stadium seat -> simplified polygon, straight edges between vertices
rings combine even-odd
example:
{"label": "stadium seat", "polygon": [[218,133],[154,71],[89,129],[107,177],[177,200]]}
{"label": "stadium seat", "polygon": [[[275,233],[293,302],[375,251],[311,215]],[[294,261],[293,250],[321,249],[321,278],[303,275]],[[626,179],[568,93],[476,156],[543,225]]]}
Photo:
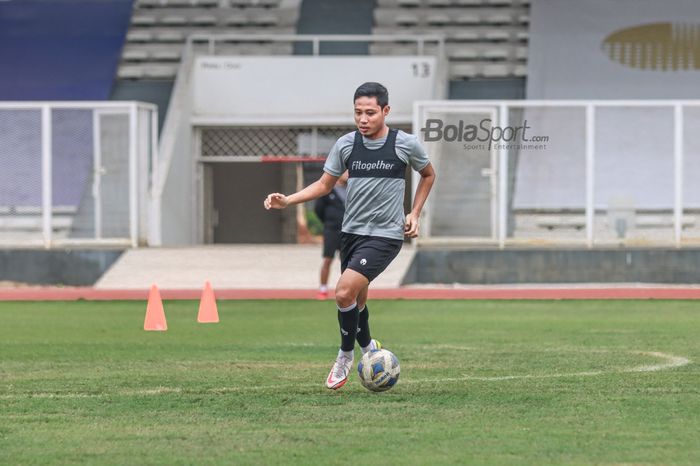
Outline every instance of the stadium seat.
{"label": "stadium seat", "polygon": [[272,8],[280,6],[280,0],[230,0],[230,7],[244,8],[261,7],[268,8]]}
{"label": "stadium seat", "polygon": [[462,45],[456,49],[452,49],[448,48],[448,58],[456,60],[473,60],[477,59],[479,55],[478,51],[474,48],[468,47]]}
{"label": "stadium seat", "polygon": [[477,67],[472,64],[454,62],[449,64],[449,75],[451,79],[456,79],[471,78],[477,76]]}
{"label": "stadium seat", "polygon": [[147,31],[139,30],[134,31],[129,31],[127,34],[127,42],[142,43],[148,42],[152,41],[154,36],[151,32]]}
{"label": "stadium seat", "polygon": [[266,27],[276,26],[279,22],[278,17],[272,14],[260,14],[262,15],[253,16],[251,19],[252,24],[254,25]]}
{"label": "stadium seat", "polygon": [[174,78],[177,72],[178,65],[152,65],[143,65],[143,76],[147,78],[153,78],[157,79],[168,78]]}
{"label": "stadium seat", "polygon": [[448,33],[448,39],[451,40],[463,42],[473,42],[479,40],[479,36],[478,32],[473,31],[469,30],[461,30],[453,33]]}
{"label": "stadium seat", "polygon": [[149,53],[144,50],[140,50],[127,50],[123,51],[122,55],[123,61],[134,62],[146,61],[149,57]]}
{"label": "stadium seat", "polygon": [[193,2],[190,0],[166,0],[166,4],[171,7],[189,7],[193,6]]}
{"label": "stadium seat", "polygon": [[426,23],[431,26],[444,26],[450,24],[452,20],[449,15],[440,13],[433,14],[429,14],[426,18]]}
{"label": "stadium seat", "polygon": [[161,18],[159,24],[166,26],[173,27],[184,26],[189,22],[185,16],[175,15],[169,15]]}
{"label": "stadium seat", "polygon": [[456,24],[464,26],[478,25],[480,22],[480,17],[475,14],[459,14],[455,20]]}
{"label": "stadium seat", "polygon": [[198,6],[205,7],[214,8],[212,7],[217,7],[221,4],[219,0],[193,0],[193,3]]}
{"label": "stadium seat", "polygon": [[191,23],[197,26],[215,26],[217,23],[217,17],[210,15],[199,15],[192,18]]}
{"label": "stadium seat", "polygon": [[135,6],[137,9],[142,8],[151,8],[161,6],[161,0],[137,0]]}
{"label": "stadium seat", "polygon": [[507,25],[512,23],[513,19],[511,15],[507,14],[492,14],[485,17],[485,22],[492,25]]}
{"label": "stadium seat", "polygon": [[178,62],[181,57],[181,52],[178,50],[170,50],[164,49],[166,50],[156,50],[150,53],[150,59],[161,62]]}
{"label": "stadium seat", "polygon": [[186,38],[185,32],[178,30],[166,30],[157,32],[154,36],[154,40],[157,42],[173,43],[173,42],[177,43],[184,42]]}
{"label": "stadium seat", "polygon": [[528,41],[529,39],[529,32],[527,31],[518,31],[516,35],[517,39],[518,40],[522,42]]}
{"label": "stadium seat", "polygon": [[506,60],[511,56],[509,49],[505,48],[491,48],[489,49],[485,49],[481,55],[484,58],[490,60]]}
{"label": "stadium seat", "polygon": [[432,7],[439,7],[437,8],[444,7],[448,7],[452,4],[451,0],[426,0],[427,6]]}
{"label": "stadium seat", "polygon": [[135,26],[153,26],[158,22],[154,16],[136,15],[132,17],[131,24]]}
{"label": "stadium seat", "polygon": [[417,16],[412,14],[407,14],[403,13],[396,16],[395,19],[395,24],[403,26],[414,26],[418,24],[419,20]]}
{"label": "stadium seat", "polygon": [[507,64],[484,64],[482,70],[482,75],[485,77],[508,77],[511,73],[511,67]]}
{"label": "stadium seat", "polygon": [[119,67],[117,75],[121,79],[136,79],[143,78],[144,74],[142,68],[135,66],[123,65]]}
{"label": "stadium seat", "polygon": [[[216,42],[213,50],[215,55],[291,55],[293,52],[293,46],[291,42],[277,42],[261,43],[224,41]],[[211,53],[208,44],[201,44],[195,48],[197,52],[206,53]],[[172,56],[173,51],[169,52]]]}
{"label": "stadium seat", "polygon": [[504,41],[508,41],[511,36],[509,32],[504,30],[497,29],[493,29],[485,32],[483,36],[485,40],[495,42]]}
{"label": "stadium seat", "polygon": [[374,55],[413,55],[417,53],[417,49],[415,44],[405,45],[392,43],[380,42],[378,43],[374,43],[370,45],[370,53]]}
{"label": "stadium seat", "polygon": [[229,26],[233,26],[238,27],[245,26],[248,22],[248,18],[244,14],[238,13],[225,19],[225,24]]}

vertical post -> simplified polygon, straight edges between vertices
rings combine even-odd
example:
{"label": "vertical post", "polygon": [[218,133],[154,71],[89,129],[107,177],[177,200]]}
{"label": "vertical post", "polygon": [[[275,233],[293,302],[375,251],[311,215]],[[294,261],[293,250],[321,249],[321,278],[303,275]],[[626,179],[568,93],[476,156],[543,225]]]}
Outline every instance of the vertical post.
{"label": "vertical post", "polygon": [[314,37],[312,41],[312,49],[313,49],[312,53],[315,57],[316,56],[320,55],[320,41],[318,37]]}
{"label": "vertical post", "polygon": [[148,218],[149,226],[148,240],[149,246],[160,246],[162,242],[160,227],[160,220],[161,216],[160,207],[160,200],[158,192],[159,174],[158,139],[158,117],[157,110],[151,110],[151,129],[150,133],[151,143],[151,185],[149,190],[150,210]]}
{"label": "vertical post", "polygon": [[191,222],[190,231],[190,240],[196,244],[202,242],[204,237],[204,233],[203,229],[204,225],[203,198],[199,195],[204,191],[198,188],[198,184],[203,183],[202,171],[197,167],[204,164],[200,161],[202,156],[201,149],[202,146],[201,141],[202,130],[197,128],[192,131],[193,134],[189,141],[190,153],[195,155],[190,158],[190,171],[195,174],[190,181],[189,185],[189,189],[191,200],[189,208],[196,221]]}
{"label": "vertical post", "polygon": [[150,110],[150,176],[150,186],[152,190],[157,185],[158,181],[158,116],[156,110]]}
{"label": "vertical post", "polygon": [[[499,162],[498,161],[499,178],[498,194],[499,210],[499,226],[498,236],[499,248],[503,249],[505,246],[505,242],[507,234],[508,206],[507,202],[508,188],[508,152],[503,143],[498,150]],[[498,121],[501,128],[508,126],[508,108],[506,104],[499,104],[499,116]]]}
{"label": "vertical post", "polygon": [[312,157],[316,157],[320,155],[319,153],[318,144],[318,127],[314,126],[312,129],[310,145],[310,154],[308,154]]}
{"label": "vertical post", "polygon": [[593,247],[594,217],[594,178],[595,124],[595,107],[591,104],[587,104],[585,108],[586,113],[585,118],[586,123],[585,128],[586,133],[585,138],[585,196],[586,202],[585,207],[586,229],[586,240],[588,249]]}
{"label": "vertical post", "polygon": [[51,247],[52,237],[52,137],[51,108],[47,105],[41,106],[42,116],[41,122],[42,172],[42,225],[44,246],[47,250]]}
{"label": "vertical post", "polygon": [[683,198],[683,110],[680,103],[675,103],[674,108],[674,202],[674,220],[675,244],[678,249],[681,245],[682,228]]}
{"label": "vertical post", "polygon": [[131,245],[134,248],[138,246],[138,187],[137,178],[138,174],[137,167],[137,133],[138,129],[137,122],[138,115],[136,103],[131,103],[129,107],[129,142],[128,146],[129,150],[129,226]]}
{"label": "vertical post", "polygon": [[101,123],[99,110],[95,108],[92,112],[93,114],[92,128],[93,136],[93,178],[92,191],[94,210],[94,234],[96,239],[102,239],[102,215],[101,192],[101,178],[102,174],[101,159]]}
{"label": "vertical post", "polygon": [[[499,164],[499,153],[491,148],[489,156],[490,156],[489,177],[490,187],[491,205],[490,207],[491,215],[490,229],[491,231],[490,237],[493,242],[499,241],[499,187],[499,172],[498,168]],[[492,122],[497,120],[496,109],[491,109],[489,116]]]}
{"label": "vertical post", "polygon": [[[305,213],[305,207],[304,203],[298,203],[296,206],[296,224],[297,238],[299,239],[299,234],[306,234],[307,230],[307,225]],[[303,162],[296,162],[295,172],[296,180],[296,191],[302,190],[304,186],[303,166]]]}
{"label": "vertical post", "polygon": [[[418,137],[421,144],[425,146],[426,142],[422,140],[420,129],[425,119],[423,114],[427,112],[424,105],[418,101],[414,101],[413,106],[413,113],[412,132]],[[429,196],[425,203],[422,212],[422,218],[418,220],[421,224],[421,228],[419,232],[420,236],[431,237],[431,222],[432,198]],[[419,174],[414,170],[410,170],[411,182],[411,187],[410,206],[412,209],[419,180]],[[434,160],[435,154],[430,152],[430,147],[427,147],[428,151],[434,166],[438,170]],[[418,239],[414,238],[410,240],[414,246]]]}

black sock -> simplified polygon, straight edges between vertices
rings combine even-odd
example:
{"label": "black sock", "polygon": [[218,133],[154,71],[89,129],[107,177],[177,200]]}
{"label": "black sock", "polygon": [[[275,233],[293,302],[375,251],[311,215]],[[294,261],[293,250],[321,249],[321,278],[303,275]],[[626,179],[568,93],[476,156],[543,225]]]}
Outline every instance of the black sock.
{"label": "black sock", "polygon": [[369,345],[371,341],[371,336],[369,326],[369,313],[367,305],[365,307],[359,314],[358,329],[356,338],[358,343],[361,347],[365,347]]}
{"label": "black sock", "polygon": [[338,311],[338,321],[340,326],[341,338],[341,349],[344,351],[351,351],[354,349],[357,332],[359,313],[357,306],[356,306],[350,310],[344,312]]}

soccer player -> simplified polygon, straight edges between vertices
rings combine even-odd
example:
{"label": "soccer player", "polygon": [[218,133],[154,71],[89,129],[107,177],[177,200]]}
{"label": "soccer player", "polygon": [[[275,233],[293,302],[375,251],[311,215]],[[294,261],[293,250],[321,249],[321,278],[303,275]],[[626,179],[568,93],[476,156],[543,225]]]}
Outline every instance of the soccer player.
{"label": "soccer player", "polygon": [[[345,384],[353,364],[355,340],[359,343],[363,354],[380,346],[378,342],[371,338],[367,302],[369,283],[381,273],[399,253],[405,236],[411,238],[418,236],[420,214],[435,179],[435,173],[425,151],[415,136],[387,127],[385,120],[390,111],[387,89],[379,83],[369,82],[361,85],[354,94],[354,116],[357,130],[338,139],[327,157],[320,179],[301,190],[288,196],[280,193],[270,193],[264,201],[265,208],[281,209],[288,206],[316,199],[330,192],[338,179],[347,168],[349,174],[346,204],[341,236],[341,275],[337,283],[335,293],[341,337],[341,345],[335,362],[326,380],[328,389],[338,389]],[[409,165],[421,174],[411,212],[404,216],[405,169]]]}

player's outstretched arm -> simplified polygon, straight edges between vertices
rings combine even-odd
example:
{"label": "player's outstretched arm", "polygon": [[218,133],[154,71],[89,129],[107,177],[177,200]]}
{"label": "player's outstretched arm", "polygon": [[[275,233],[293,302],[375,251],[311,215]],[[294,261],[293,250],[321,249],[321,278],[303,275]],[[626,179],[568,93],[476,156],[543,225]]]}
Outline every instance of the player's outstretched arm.
{"label": "player's outstretched arm", "polygon": [[268,195],[264,201],[264,207],[267,209],[282,209],[288,206],[305,202],[316,199],[327,194],[331,191],[339,177],[336,177],[324,172],[320,179],[301,190],[288,196],[280,193],[272,193]]}
{"label": "player's outstretched arm", "polygon": [[414,238],[418,236],[420,214],[429,194],[436,177],[434,169],[431,163],[428,163],[420,172],[421,178],[418,184],[411,212],[406,216],[405,231],[405,235],[410,238]]}

